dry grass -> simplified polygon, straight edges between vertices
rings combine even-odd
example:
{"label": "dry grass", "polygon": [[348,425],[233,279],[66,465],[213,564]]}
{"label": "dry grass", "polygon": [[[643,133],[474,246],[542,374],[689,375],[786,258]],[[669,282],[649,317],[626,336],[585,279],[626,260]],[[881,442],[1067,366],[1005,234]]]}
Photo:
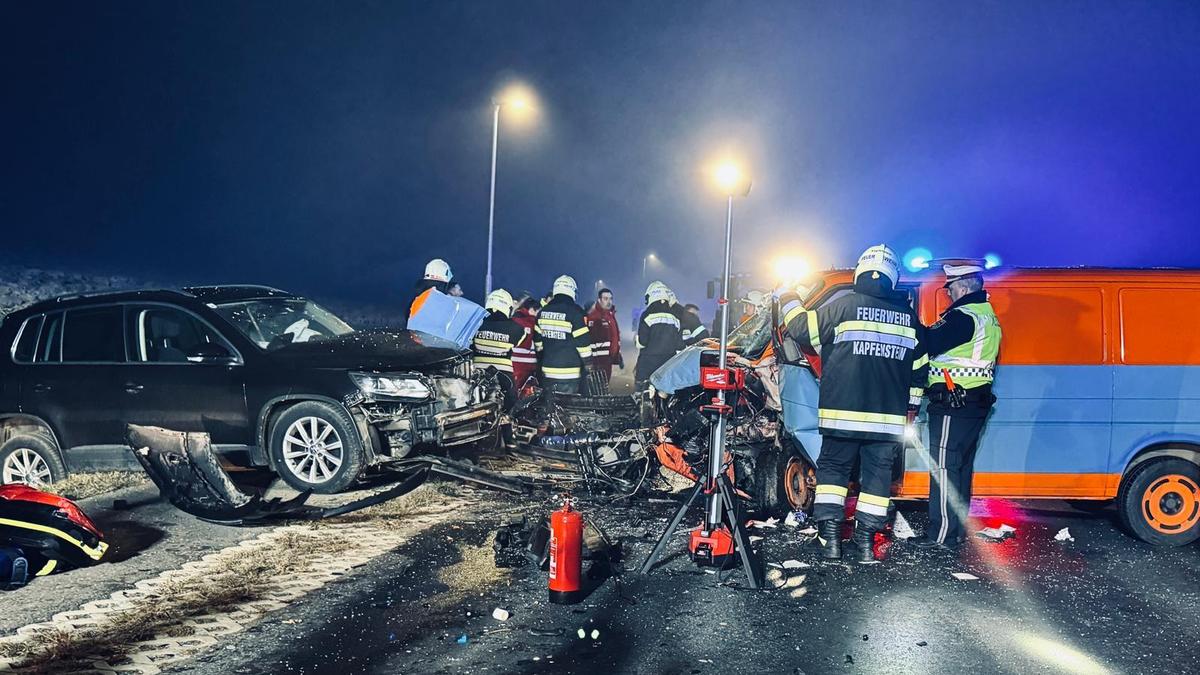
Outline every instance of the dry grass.
{"label": "dry grass", "polygon": [[339,524],[366,524],[385,529],[392,529],[408,525],[404,519],[417,516],[440,513],[450,508],[457,497],[452,487],[441,483],[426,483],[404,496],[334,519],[328,522]]}
{"label": "dry grass", "polygon": [[181,636],[192,632],[182,622],[187,619],[228,609],[236,605],[267,597],[276,578],[302,568],[314,551],[343,546],[350,542],[329,535],[290,532],[266,545],[237,553],[224,569],[170,580],[159,586],[155,595],[139,603],[137,607],[114,614],[100,627],[70,632],[57,630],[42,634],[25,642],[0,645],[0,655],[25,658],[21,671],[37,673],[62,672],[84,667],[98,656],[113,664],[128,655],[137,642],[162,634]]}
{"label": "dry grass", "polygon": [[76,500],[99,495],[130,487],[145,485],[149,483],[148,477],[141,471],[134,472],[128,471],[111,471],[91,473],[74,473],[63,480],[45,487],[46,491]]}

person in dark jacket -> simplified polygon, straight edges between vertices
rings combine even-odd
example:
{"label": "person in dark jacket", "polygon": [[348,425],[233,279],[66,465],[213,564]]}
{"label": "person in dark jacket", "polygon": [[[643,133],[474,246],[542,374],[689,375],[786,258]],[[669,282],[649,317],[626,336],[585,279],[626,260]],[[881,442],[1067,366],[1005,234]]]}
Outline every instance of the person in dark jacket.
{"label": "person in dark jacket", "polygon": [[504,390],[504,401],[506,409],[510,408],[515,400],[513,352],[524,336],[524,329],[509,316],[513,310],[513,298],[505,289],[497,289],[487,296],[485,308],[488,312],[472,341],[472,362],[475,369],[481,370],[492,369],[496,371],[497,380]]}
{"label": "person in dark jacket", "polygon": [[539,311],[535,328],[534,341],[540,367],[546,388],[553,393],[580,393],[581,386],[591,362],[591,341],[584,311],[575,301],[577,286],[573,277],[562,275],[555,280],[550,299]]}
{"label": "person in dark jacket", "polygon": [[650,376],[663,364],[683,348],[682,332],[680,319],[672,307],[670,290],[663,282],[655,281],[648,286],[645,297],[647,305],[640,319],[637,333],[638,359],[635,369],[635,390],[644,391],[647,387]]}
{"label": "person in dark jacket", "polygon": [[781,318],[788,333],[806,350],[819,354],[822,364],[819,399],[818,426],[823,439],[818,465],[814,512],[823,558],[841,559],[840,533],[852,469],[856,460],[860,462],[860,487],[855,514],[856,526],[852,542],[858,562],[875,563],[873,548],[874,533],[883,529],[888,517],[892,465],[901,450],[911,408],[920,404],[920,395],[913,392],[924,383],[928,361],[921,344],[922,327],[906,295],[896,291],[899,266],[895,253],[883,245],[868,248],[859,259],[855,272],[854,292],[833,300],[814,311],[805,311],[795,293],[784,293],[780,298]]}
{"label": "person in dark jacket", "polygon": [[685,348],[697,343],[708,335],[708,330],[699,317],[699,308],[695,305],[690,304],[686,305],[679,304],[676,296],[672,290],[671,295],[672,310],[680,320],[681,338]]}

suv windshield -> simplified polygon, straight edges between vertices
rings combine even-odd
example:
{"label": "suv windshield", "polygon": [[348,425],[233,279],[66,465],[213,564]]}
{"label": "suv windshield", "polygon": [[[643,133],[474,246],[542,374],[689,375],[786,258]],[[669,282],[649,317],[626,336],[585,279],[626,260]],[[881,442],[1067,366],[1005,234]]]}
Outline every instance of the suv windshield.
{"label": "suv windshield", "polygon": [[353,328],[330,312],[310,301],[297,298],[270,298],[216,305],[215,310],[255,344],[267,350],[274,350],[294,343],[313,342],[353,332]]}

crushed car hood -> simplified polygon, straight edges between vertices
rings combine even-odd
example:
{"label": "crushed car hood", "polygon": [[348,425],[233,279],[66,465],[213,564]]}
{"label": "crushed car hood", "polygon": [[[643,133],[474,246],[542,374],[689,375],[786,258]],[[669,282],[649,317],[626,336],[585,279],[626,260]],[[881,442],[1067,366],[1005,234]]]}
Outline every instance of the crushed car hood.
{"label": "crushed car hood", "polygon": [[328,339],[287,345],[271,353],[273,358],[302,363],[307,367],[328,368],[347,368],[382,371],[400,369],[421,369],[446,363],[460,356],[463,352],[455,343],[418,331],[401,330],[397,331],[357,331]]}

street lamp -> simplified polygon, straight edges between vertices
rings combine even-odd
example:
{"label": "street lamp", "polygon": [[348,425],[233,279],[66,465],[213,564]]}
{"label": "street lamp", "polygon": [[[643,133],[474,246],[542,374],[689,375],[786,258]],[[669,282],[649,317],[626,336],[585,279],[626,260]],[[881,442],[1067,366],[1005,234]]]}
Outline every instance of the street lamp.
{"label": "street lamp", "polygon": [[519,85],[512,85],[506,89],[493,99],[493,131],[491,161],[487,260],[485,282],[485,297],[492,292],[492,274],[496,177],[498,138],[501,108],[508,107],[511,111],[526,113],[533,111],[533,96],[527,88]]}
{"label": "street lamp", "polygon": [[646,278],[647,261],[652,259],[657,261],[656,255],[652,252],[644,256],[643,258],[642,281],[644,282]]}

